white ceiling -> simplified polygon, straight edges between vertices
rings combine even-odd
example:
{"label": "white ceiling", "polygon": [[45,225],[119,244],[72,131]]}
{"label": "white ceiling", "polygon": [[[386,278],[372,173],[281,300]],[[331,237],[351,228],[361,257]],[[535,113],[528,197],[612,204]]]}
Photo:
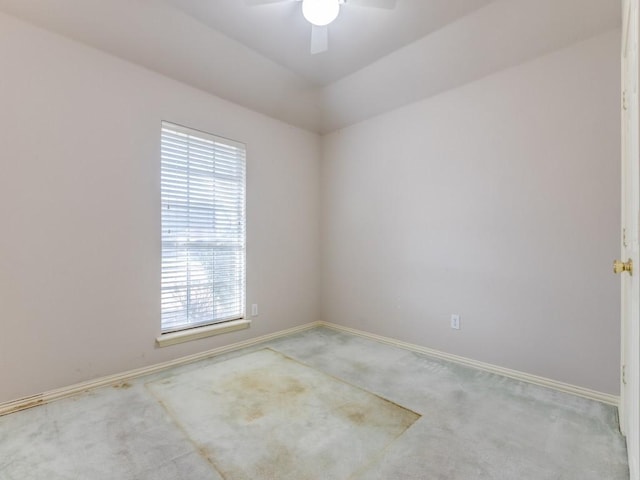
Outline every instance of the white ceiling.
{"label": "white ceiling", "polygon": [[313,56],[308,53],[310,28],[300,13],[300,4],[294,1],[250,8],[239,0],[0,0],[0,10],[247,107],[309,130],[325,133],[474,80],[617,27],[620,23],[620,0],[397,0],[397,9],[390,11],[345,5],[338,20],[330,26],[329,52]]}
{"label": "white ceiling", "polygon": [[329,27],[330,49],[325,53],[314,55],[309,54],[311,26],[302,16],[301,3],[294,0],[284,0],[280,3],[249,7],[241,0],[214,1],[210,0],[166,0],[173,6],[203,23],[271,59],[317,85],[326,85],[356,71],[404,46],[489,3],[492,0],[398,0],[395,11],[376,8],[366,8],[346,2],[341,8],[340,16]]}

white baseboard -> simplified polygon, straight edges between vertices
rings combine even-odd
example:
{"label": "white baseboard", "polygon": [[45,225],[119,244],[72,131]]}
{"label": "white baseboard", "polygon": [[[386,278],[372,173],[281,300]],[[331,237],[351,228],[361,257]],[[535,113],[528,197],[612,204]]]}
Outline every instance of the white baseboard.
{"label": "white baseboard", "polygon": [[169,369],[174,367],[188,364],[212,357],[244,348],[317,327],[321,322],[312,322],[303,325],[224,346],[169,361],[116,374],[107,376],[61,388],[7,402],[0,403],[0,416],[5,415],[65,398],[100,387],[115,385],[143,376]]}
{"label": "white baseboard", "polygon": [[169,361],[117,374],[107,376],[8,402],[0,403],[0,416],[5,415],[68,397],[97,388],[119,384],[136,378],[237,350],[321,326],[348,333],[379,342],[500,375],[608,404],[618,406],[619,402],[618,396],[595,391],[546,378],[482,362],[417,345],[343,326],[321,321],[317,321],[288,329],[239,342]]}
{"label": "white baseboard", "polygon": [[318,325],[362,337],[379,342],[452,362],[529,383],[549,388],[618,407],[619,403],[619,396],[608,394],[534,375],[455,355],[429,348],[366,332],[348,327],[321,321]]}

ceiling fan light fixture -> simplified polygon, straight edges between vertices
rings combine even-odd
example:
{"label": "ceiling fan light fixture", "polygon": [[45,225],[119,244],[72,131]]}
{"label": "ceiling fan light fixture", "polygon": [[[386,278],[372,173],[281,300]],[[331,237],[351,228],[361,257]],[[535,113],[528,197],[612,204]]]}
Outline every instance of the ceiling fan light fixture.
{"label": "ceiling fan light fixture", "polygon": [[340,0],[302,0],[302,12],[305,19],[310,23],[317,26],[326,26],[335,20],[338,16],[340,8]]}

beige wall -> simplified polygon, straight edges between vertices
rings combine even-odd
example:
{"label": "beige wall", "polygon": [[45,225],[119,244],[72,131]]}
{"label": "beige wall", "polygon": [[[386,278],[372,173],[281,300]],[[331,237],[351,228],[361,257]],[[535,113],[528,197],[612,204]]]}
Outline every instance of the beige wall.
{"label": "beige wall", "polygon": [[[322,169],[322,319],[506,367],[614,394],[618,392],[619,344],[619,280],[611,274],[611,262],[619,253],[619,31],[615,31],[459,88],[331,134],[325,138]],[[450,329],[450,314],[461,314],[461,331]]]}
{"label": "beige wall", "polygon": [[[239,107],[81,45],[0,14],[0,220],[0,402],[93,378],[158,362],[318,320],[318,213],[319,137]],[[153,343],[160,330],[160,263],[159,138],[161,120],[168,120],[247,143],[248,152],[247,303],[259,303],[260,313],[249,330],[159,349]]]}
{"label": "beige wall", "polygon": [[[618,32],[614,32],[321,138],[0,14],[0,219],[0,402],[135,368],[322,319],[609,393],[618,391],[619,321],[618,280],[609,273],[611,260],[618,255],[619,203]],[[247,302],[260,304],[260,314],[248,330],[160,349],[153,343],[160,330],[159,291],[160,272],[159,131],[163,119],[245,142],[248,147],[248,231]],[[450,313],[462,315],[462,330],[449,329]]]}

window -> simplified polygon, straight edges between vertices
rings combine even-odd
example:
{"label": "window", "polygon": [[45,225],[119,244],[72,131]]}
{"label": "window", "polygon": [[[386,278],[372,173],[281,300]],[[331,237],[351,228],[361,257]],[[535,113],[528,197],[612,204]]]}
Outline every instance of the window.
{"label": "window", "polygon": [[244,318],[245,306],[245,146],[237,142],[163,122],[161,137],[162,262],[161,297],[161,331],[165,333]]}

